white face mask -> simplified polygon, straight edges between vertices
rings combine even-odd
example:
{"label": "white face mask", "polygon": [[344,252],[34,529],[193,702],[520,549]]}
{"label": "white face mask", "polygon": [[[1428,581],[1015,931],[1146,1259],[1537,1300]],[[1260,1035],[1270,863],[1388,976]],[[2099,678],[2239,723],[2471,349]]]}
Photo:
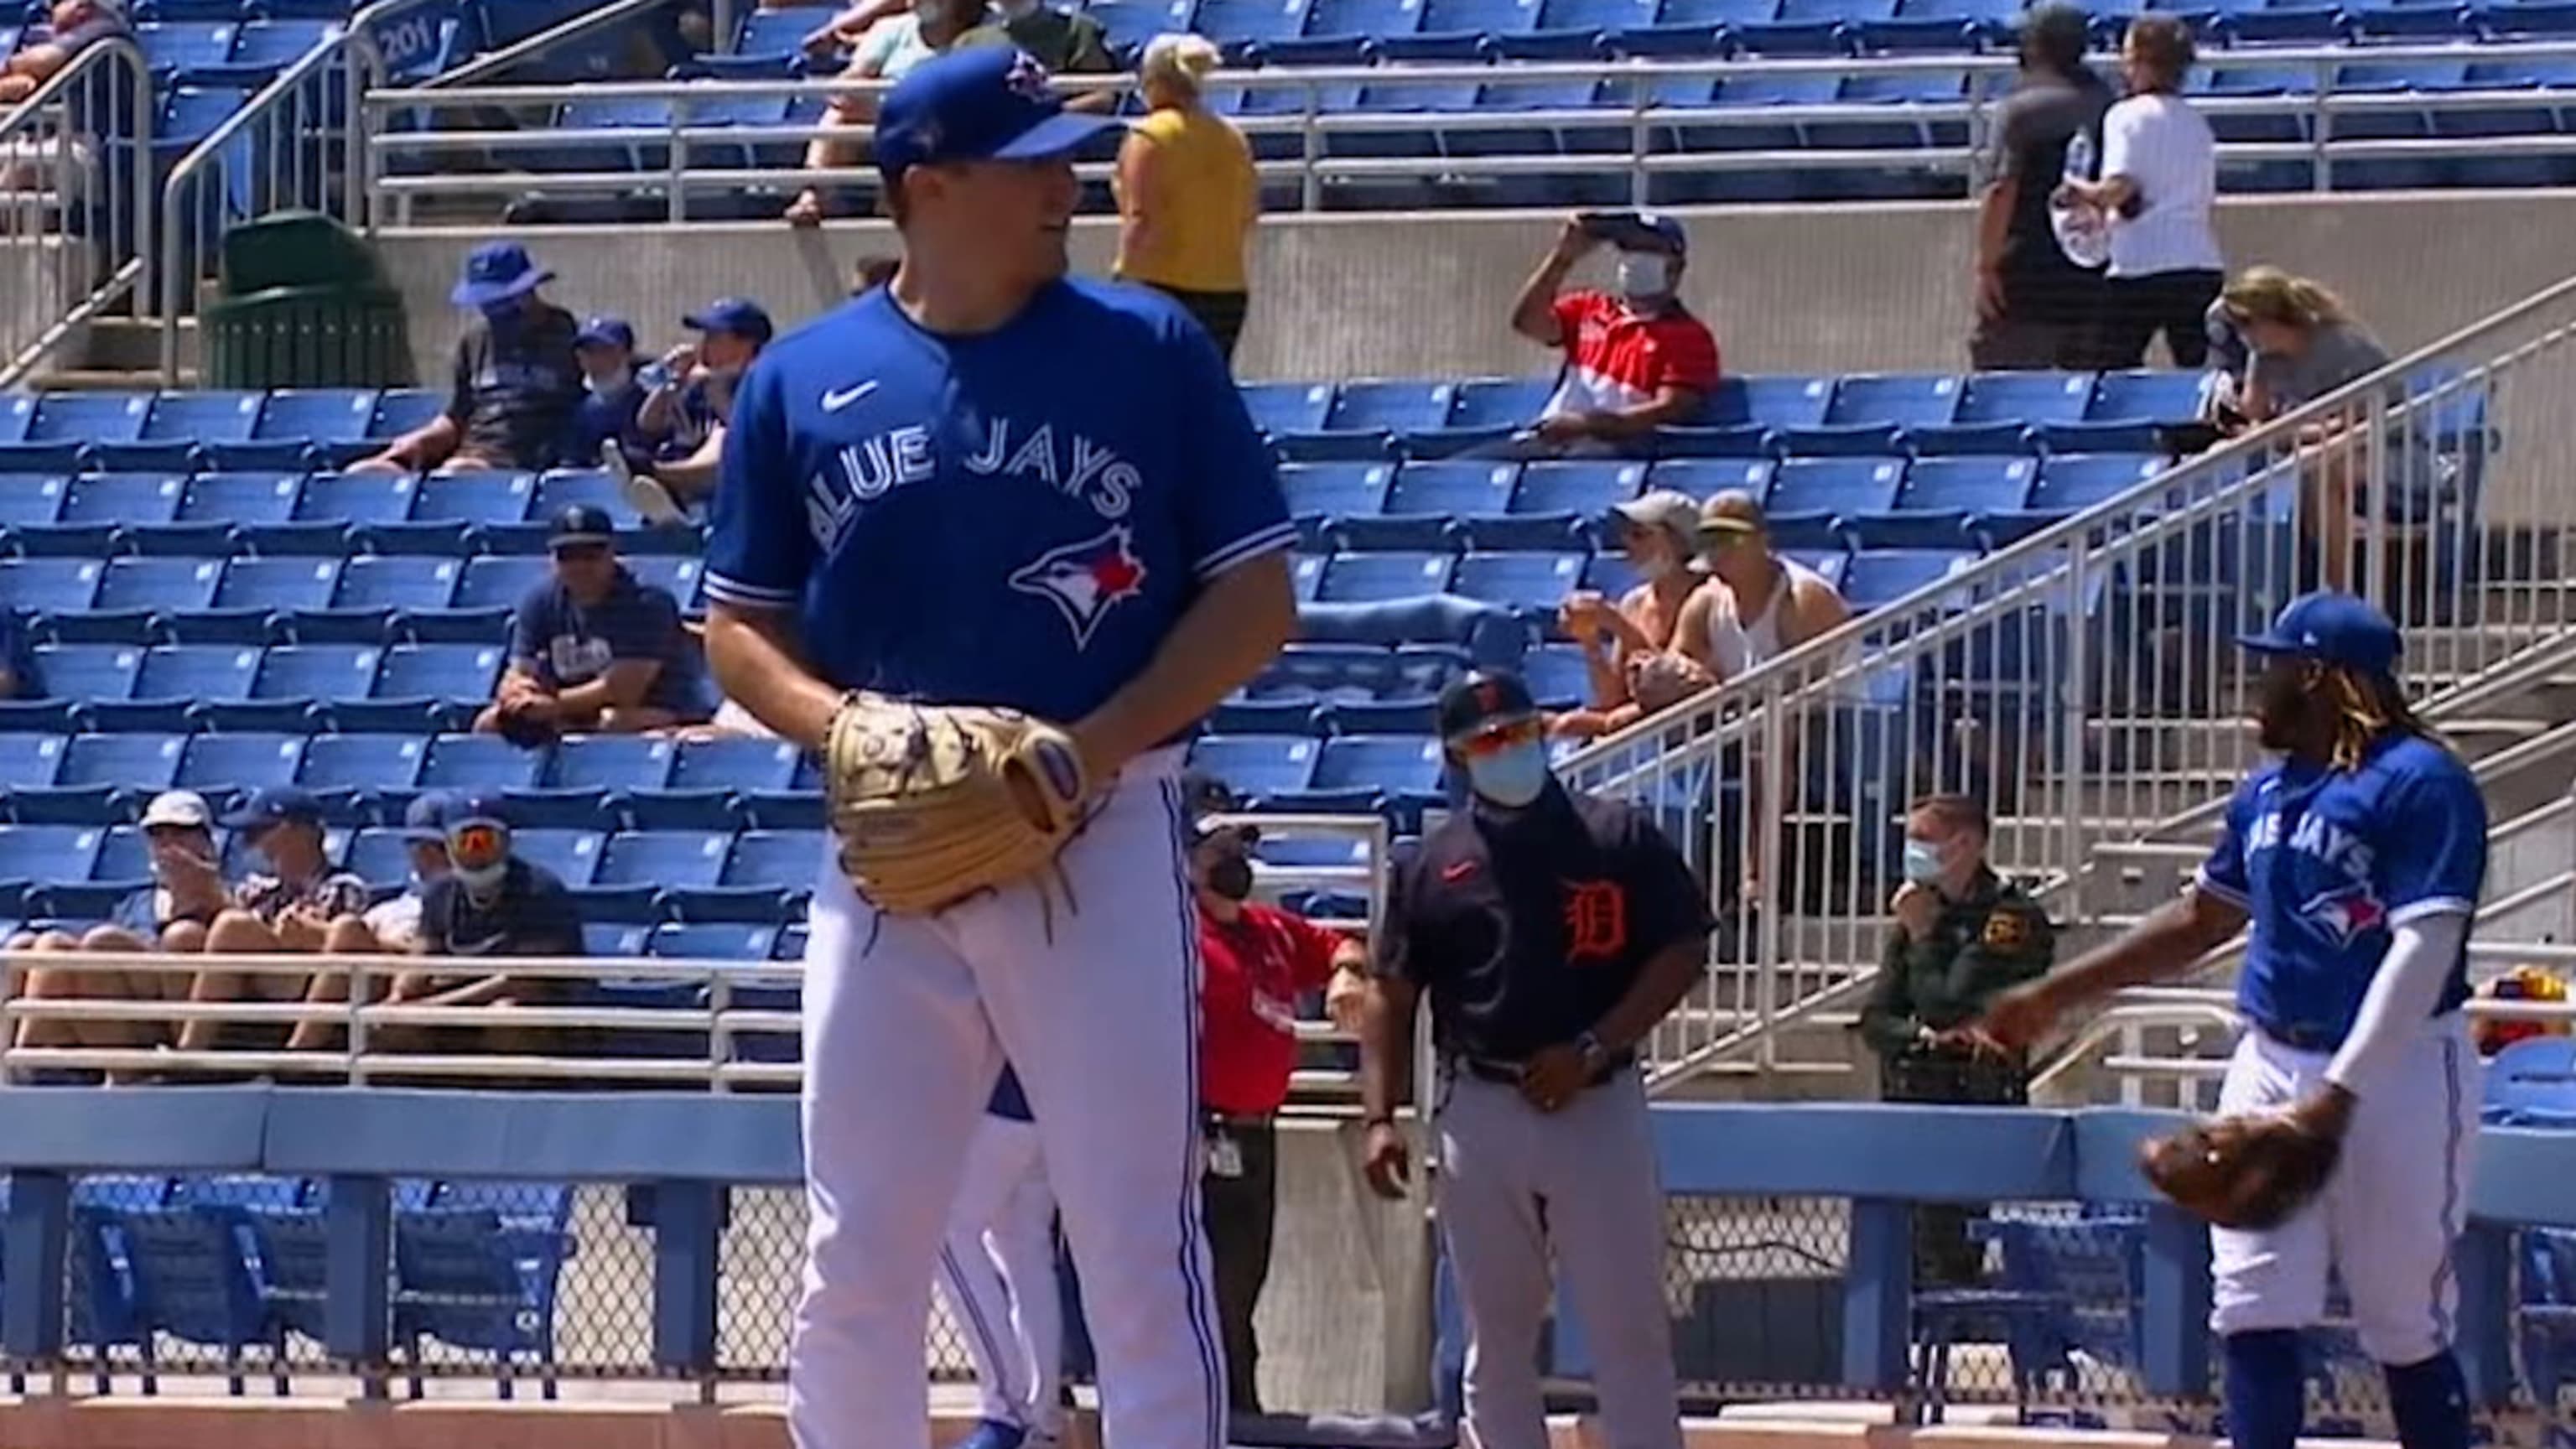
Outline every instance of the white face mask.
{"label": "white face mask", "polygon": [[620,367],[604,375],[584,377],[586,385],[591,394],[604,396],[615,393],[627,385],[632,375],[632,367]]}
{"label": "white face mask", "polygon": [[1617,287],[1623,296],[1632,300],[1658,300],[1669,295],[1671,290],[1671,258],[1652,252],[1622,252],[1617,259]]}

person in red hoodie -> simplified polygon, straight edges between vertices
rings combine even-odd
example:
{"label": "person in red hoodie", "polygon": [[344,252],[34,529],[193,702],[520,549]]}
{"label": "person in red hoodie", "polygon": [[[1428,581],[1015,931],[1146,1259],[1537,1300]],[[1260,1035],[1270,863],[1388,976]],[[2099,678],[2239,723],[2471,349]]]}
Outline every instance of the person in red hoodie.
{"label": "person in red hoodie", "polygon": [[1250,853],[1259,831],[1249,823],[1209,827],[1204,818],[1230,809],[1235,801],[1222,782],[1195,776],[1182,786],[1194,820],[1190,866],[1200,925],[1202,967],[1201,1095],[1208,1163],[1202,1179],[1203,1208],[1227,1362],[1230,1401],[1237,1411],[1260,1413],[1254,1314],[1271,1265],[1276,1205],[1276,1114],[1287,1099],[1296,1053],[1297,1000],[1365,967],[1362,942],[1277,908],[1250,902],[1254,879]]}

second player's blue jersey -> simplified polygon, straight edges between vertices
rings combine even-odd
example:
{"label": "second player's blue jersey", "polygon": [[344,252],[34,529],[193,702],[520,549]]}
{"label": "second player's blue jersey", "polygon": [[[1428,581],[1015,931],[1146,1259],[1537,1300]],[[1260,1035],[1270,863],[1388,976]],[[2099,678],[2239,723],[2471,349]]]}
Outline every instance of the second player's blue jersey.
{"label": "second player's blue jersey", "polygon": [[[2239,976],[2238,1008],[2249,1022],[2294,1045],[2329,1051],[2347,1036],[2396,926],[2419,916],[2473,911],[2485,878],[2487,814],[2475,781],[2461,761],[2437,744],[2411,736],[2393,736],[2376,746],[2355,771],[2338,771],[2285,761],[2260,769],[2243,783],[2229,803],[2223,836],[2198,874],[2198,887],[2250,912],[2251,943]],[[2438,1011],[2455,1010],[2468,996],[2465,953],[2453,965]]]}
{"label": "second player's blue jersey", "polygon": [[1142,289],[1072,279],[1044,288],[1013,321],[993,333],[955,339],[923,331],[879,287],[773,344],[746,375],[729,429],[708,554],[707,594],[727,606],[795,610],[805,655],[827,681],[931,702],[1006,705],[1065,722],[1084,716],[1142,670],[1208,579],[1294,541],[1273,463],[1212,344],[1169,299]]}

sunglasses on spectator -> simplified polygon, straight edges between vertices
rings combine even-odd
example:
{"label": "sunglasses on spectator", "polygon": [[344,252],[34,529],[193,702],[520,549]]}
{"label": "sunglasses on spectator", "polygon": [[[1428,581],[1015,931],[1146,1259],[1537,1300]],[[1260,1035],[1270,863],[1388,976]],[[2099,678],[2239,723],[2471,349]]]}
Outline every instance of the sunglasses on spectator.
{"label": "sunglasses on spectator", "polygon": [[1544,726],[1540,718],[1532,717],[1503,722],[1454,739],[1450,744],[1461,754],[1470,758],[1482,757],[1526,744],[1539,738]]}
{"label": "sunglasses on spectator", "polygon": [[599,543],[561,545],[554,547],[551,552],[556,560],[591,561],[605,557],[608,552],[608,545]]}
{"label": "sunglasses on spectator", "polygon": [[509,838],[504,827],[491,822],[468,822],[450,830],[446,839],[449,856],[456,866],[469,870],[491,865],[507,855]]}

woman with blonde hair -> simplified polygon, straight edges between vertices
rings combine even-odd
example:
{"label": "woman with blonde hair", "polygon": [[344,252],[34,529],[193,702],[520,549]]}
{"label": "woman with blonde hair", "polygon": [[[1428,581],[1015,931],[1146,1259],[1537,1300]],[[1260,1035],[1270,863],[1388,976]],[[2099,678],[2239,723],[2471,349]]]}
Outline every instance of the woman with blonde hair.
{"label": "woman with blonde hair", "polygon": [[[2353,318],[2341,298],[2321,284],[2270,266],[2255,266],[2241,274],[2223,291],[2212,316],[2240,338],[2249,357],[2238,407],[2249,425],[2257,426],[2297,409],[2389,364],[2387,349]],[[2320,450],[2302,475],[2300,511],[2304,529],[2318,550],[2324,588],[2350,589],[2356,484],[2366,443],[2352,428],[2362,417],[2357,413],[2320,420],[2301,430],[2300,442]]]}
{"label": "woman with blonde hair", "polygon": [[1248,302],[1246,243],[1259,212],[1259,183],[1250,148],[1238,128],[1204,106],[1203,81],[1220,64],[1218,48],[1204,37],[1186,33],[1159,35],[1146,45],[1137,72],[1148,114],[1131,128],[1120,149],[1114,183],[1122,224],[1115,274],[1168,293],[1202,323],[1230,364],[1244,324]]}

